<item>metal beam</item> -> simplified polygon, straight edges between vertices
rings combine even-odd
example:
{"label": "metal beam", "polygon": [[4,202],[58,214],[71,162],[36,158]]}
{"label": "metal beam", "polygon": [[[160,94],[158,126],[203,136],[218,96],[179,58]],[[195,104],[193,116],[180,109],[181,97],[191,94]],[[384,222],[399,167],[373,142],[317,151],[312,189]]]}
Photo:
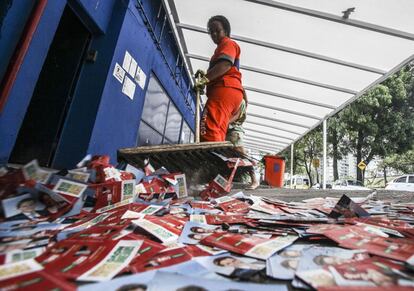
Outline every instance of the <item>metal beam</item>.
{"label": "metal beam", "polygon": [[273,148],[274,147],[279,148],[283,148],[283,145],[272,143],[271,142],[255,140],[249,139],[247,139],[247,138],[243,140],[243,142],[248,143],[256,143],[264,146],[268,146]]}
{"label": "metal beam", "polygon": [[265,124],[263,123],[252,121],[247,120],[243,123],[246,124],[252,124],[266,127],[274,129],[279,130],[290,133],[297,135],[301,135],[303,133],[301,132],[297,132],[285,129],[281,127],[274,126]]}
{"label": "metal beam", "polygon": [[244,148],[254,151],[259,154],[261,152],[270,153],[274,153],[275,151],[264,149],[258,148],[254,146],[247,146]]}
{"label": "metal beam", "polygon": [[192,75],[193,69],[190,60],[186,55],[188,51],[184,38],[183,34],[181,29],[177,29],[176,23],[179,23],[179,20],[177,10],[175,6],[174,0],[162,0],[162,3],[167,15],[168,15],[168,20],[173,31],[173,35],[178,47],[181,56],[184,62],[185,67],[192,86],[194,85],[194,78],[193,80]]}
{"label": "metal beam", "polygon": [[269,132],[267,132],[261,131],[246,127],[244,127],[244,130],[247,131],[260,133],[266,135],[273,136],[271,137],[276,137],[288,140],[288,141],[292,141],[295,139],[285,137],[280,135],[273,134]]}
{"label": "metal beam", "polygon": [[250,143],[246,143],[246,145],[252,145],[258,147],[256,148],[261,148],[271,150],[272,150],[276,151],[281,149],[278,147],[264,146],[257,143],[248,142]]}
{"label": "metal beam", "polygon": [[323,122],[323,177],[322,188],[325,189],[326,189],[327,175],[327,122],[326,118]]}
{"label": "metal beam", "polygon": [[305,117],[312,119],[319,120],[323,119],[323,116],[319,116],[308,114],[302,113],[297,111],[286,109],[281,108],[273,106],[265,105],[260,103],[249,101],[248,103],[251,107],[251,105],[260,107],[274,110],[300,116]]}
{"label": "metal beam", "polygon": [[413,61],[414,61],[414,53],[400,63],[380,78],[376,80],[367,86],[352,98],[348,100],[345,102],[335,110],[328,115],[322,120],[314,125],[309,127],[310,128],[295,140],[293,141],[295,142],[299,141],[301,138],[311,131],[317,127],[326,119],[333,116],[361,96],[366,92],[375,86],[381,83],[387,79],[392,75],[397,72],[407,64]]}
{"label": "metal beam", "polygon": [[287,145],[277,142],[272,142],[271,140],[263,139],[247,138],[247,137],[242,140],[245,142],[252,142],[261,143],[265,140],[264,144],[269,144],[273,146],[281,147],[282,148],[286,146]]}
{"label": "metal beam", "polygon": [[[272,142],[280,144],[282,146],[290,145],[289,144],[289,142],[287,142],[279,141],[267,138],[266,139],[266,140]],[[251,138],[261,140],[263,140],[264,137],[251,134],[246,135],[246,138]]]}
{"label": "metal beam", "polygon": [[[327,84],[313,81],[306,79],[288,75],[282,74],[275,72],[262,69],[254,67],[241,65],[240,68],[241,69],[266,75],[275,77],[289,80],[314,86],[332,90],[355,95],[357,91],[350,89]],[[202,61],[209,62],[210,59],[208,57],[202,56],[195,54],[187,53],[186,56],[190,58],[197,59]]]}
{"label": "metal beam", "polygon": [[262,145],[259,143],[250,142],[246,142],[246,145],[252,145],[257,147],[260,148],[275,150],[276,152],[276,150],[280,150],[280,147],[271,146],[267,145]]}
{"label": "metal beam", "polygon": [[414,40],[414,34],[399,30],[377,25],[357,20],[351,19],[345,19],[341,16],[335,15],[328,13],[305,8],[291,5],[271,0],[243,0],[248,2],[252,2],[256,4],[266,5],[274,8],[281,9],[310,16],[351,26],[375,32],[409,40]]}
{"label": "metal beam", "polygon": [[[251,44],[285,52],[310,58],[315,59],[322,61],[336,64],[360,70],[374,73],[379,74],[384,74],[387,72],[380,69],[362,65],[333,58],[319,54],[314,53],[285,46],[280,45],[259,40],[237,35],[232,34],[231,38],[235,40]],[[204,33],[208,33],[207,29],[205,28],[193,25],[181,23],[177,23],[177,26],[183,29]]]}
{"label": "metal beam", "polygon": [[294,158],[294,143],[292,143],[291,146],[291,150],[290,167],[290,187],[292,190],[293,186],[293,174]]}
{"label": "metal beam", "polygon": [[273,92],[271,91],[255,88],[256,87],[243,86],[244,90],[251,91],[276,97],[299,102],[303,103],[317,106],[330,109],[336,109],[336,106],[327,104],[325,104],[318,102],[304,99],[297,97],[287,95]]}
{"label": "metal beam", "polygon": [[309,129],[310,127],[310,126],[294,122],[284,120],[270,117],[264,116],[258,114],[252,113],[248,113],[249,116],[251,116],[255,117],[260,118],[271,121],[279,122],[287,124],[304,128]]}

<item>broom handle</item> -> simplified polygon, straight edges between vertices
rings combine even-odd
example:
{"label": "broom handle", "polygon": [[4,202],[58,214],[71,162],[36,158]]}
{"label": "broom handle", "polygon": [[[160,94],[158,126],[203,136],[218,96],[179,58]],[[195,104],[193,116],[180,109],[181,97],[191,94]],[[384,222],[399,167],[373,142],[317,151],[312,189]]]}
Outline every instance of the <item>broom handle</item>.
{"label": "broom handle", "polygon": [[[196,91],[196,111],[195,116],[196,114],[195,123],[196,121],[195,128],[195,143],[199,143],[200,141],[200,96],[200,89],[197,88]],[[199,79],[199,76],[198,77]]]}

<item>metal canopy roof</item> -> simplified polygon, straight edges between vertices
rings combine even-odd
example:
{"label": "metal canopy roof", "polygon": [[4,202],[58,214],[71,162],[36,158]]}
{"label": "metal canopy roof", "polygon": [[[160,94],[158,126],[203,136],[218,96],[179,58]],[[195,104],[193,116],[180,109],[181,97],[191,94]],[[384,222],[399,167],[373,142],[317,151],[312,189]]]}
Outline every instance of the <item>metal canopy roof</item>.
{"label": "metal canopy roof", "polygon": [[206,25],[209,18],[214,15],[225,15],[232,25],[231,37],[241,46],[241,71],[243,75],[243,83],[249,99],[248,116],[245,123],[246,139],[245,148],[267,152],[279,152],[299,139],[309,131],[353,101],[371,87],[381,82],[408,62],[414,59],[414,0],[282,0],[278,1],[266,0],[162,0],[166,9],[188,71],[192,75],[198,69],[207,69],[209,59],[214,52],[215,46],[207,33]]}

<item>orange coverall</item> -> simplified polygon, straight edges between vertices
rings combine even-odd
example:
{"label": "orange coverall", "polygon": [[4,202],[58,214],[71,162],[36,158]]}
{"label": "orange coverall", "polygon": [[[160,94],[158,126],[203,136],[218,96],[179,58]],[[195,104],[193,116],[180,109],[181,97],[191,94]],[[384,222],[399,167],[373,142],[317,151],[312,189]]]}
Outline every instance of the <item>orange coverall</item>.
{"label": "orange coverall", "polygon": [[237,113],[243,98],[243,89],[241,81],[241,74],[239,70],[239,66],[240,48],[237,43],[232,40],[228,37],[224,37],[218,45],[210,61],[209,69],[213,67],[218,61],[224,60],[231,61],[232,67],[224,75],[208,83],[207,88],[207,95],[208,99],[202,115],[200,129],[201,141],[225,141],[226,134],[230,118]]}

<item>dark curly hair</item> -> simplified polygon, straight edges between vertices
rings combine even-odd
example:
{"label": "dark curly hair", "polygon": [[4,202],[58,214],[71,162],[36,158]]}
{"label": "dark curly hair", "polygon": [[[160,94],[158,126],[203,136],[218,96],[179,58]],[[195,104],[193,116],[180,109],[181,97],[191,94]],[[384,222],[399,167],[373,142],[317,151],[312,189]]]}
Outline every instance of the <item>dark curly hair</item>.
{"label": "dark curly hair", "polygon": [[207,27],[207,28],[211,28],[210,27],[212,23],[212,22],[217,21],[221,23],[225,32],[226,36],[230,37],[231,32],[231,28],[230,23],[227,18],[221,15],[217,15],[212,17],[208,20]]}

